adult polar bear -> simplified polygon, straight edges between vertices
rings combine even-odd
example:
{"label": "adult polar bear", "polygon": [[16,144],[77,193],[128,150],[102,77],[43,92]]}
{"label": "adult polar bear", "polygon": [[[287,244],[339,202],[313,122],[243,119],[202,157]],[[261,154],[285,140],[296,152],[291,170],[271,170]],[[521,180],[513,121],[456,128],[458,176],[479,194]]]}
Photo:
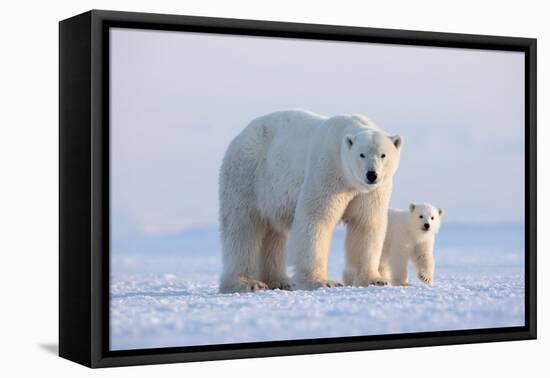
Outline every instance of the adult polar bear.
{"label": "adult polar bear", "polygon": [[[347,224],[346,247],[347,266],[356,266],[355,285],[386,284],[378,271],[387,222],[387,215],[393,176],[398,166],[402,141],[401,136],[389,136],[363,115],[342,115],[329,118],[305,111],[292,110],[272,113],[255,119],[230,143],[223,161],[220,174],[220,220],[223,257],[223,270],[220,282],[220,292],[241,292],[280,288],[312,289],[340,285],[327,277],[328,254],[334,228],[341,219]],[[295,264],[296,273],[291,282],[286,273],[287,248]]]}

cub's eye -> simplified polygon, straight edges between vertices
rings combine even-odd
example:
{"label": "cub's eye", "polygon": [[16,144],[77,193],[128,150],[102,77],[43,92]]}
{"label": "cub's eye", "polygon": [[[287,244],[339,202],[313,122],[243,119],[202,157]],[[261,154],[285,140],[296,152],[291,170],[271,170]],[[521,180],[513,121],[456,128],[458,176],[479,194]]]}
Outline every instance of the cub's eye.
{"label": "cub's eye", "polygon": [[383,160],[386,156],[386,154],[382,154],[381,157]]}
{"label": "cub's eye", "polygon": [[362,152],[360,155],[361,158],[365,158],[365,156]]}
{"label": "cub's eye", "polygon": [[432,215],[431,220],[434,220],[434,217]]}
{"label": "cub's eye", "polygon": [[423,219],[423,215],[420,215],[419,218],[422,219]]}

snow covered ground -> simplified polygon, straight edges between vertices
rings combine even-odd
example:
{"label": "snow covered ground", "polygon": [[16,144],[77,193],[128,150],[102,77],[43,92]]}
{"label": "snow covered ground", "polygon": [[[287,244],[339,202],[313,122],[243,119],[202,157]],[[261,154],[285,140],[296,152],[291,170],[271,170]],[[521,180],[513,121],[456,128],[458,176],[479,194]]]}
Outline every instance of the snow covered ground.
{"label": "snow covered ground", "polygon": [[[217,281],[221,266],[221,250],[216,229],[196,230],[169,236],[146,236],[116,241],[112,244],[111,277],[111,349],[115,350],[313,338],[517,326],[524,325],[524,284],[523,227],[519,225],[443,225],[436,244],[436,271],[434,287],[429,287],[416,280],[412,266],[409,270],[413,287],[384,287],[319,289],[315,291],[269,291],[247,294],[218,294]],[[330,278],[340,280],[343,267],[343,231],[340,227],[335,233],[329,267]]]}

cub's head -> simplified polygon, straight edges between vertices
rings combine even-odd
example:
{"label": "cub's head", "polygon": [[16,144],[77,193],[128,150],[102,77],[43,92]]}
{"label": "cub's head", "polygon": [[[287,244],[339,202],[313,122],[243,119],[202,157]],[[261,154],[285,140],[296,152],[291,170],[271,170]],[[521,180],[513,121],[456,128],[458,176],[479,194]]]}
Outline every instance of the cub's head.
{"label": "cub's head", "polygon": [[400,152],[403,145],[403,140],[401,136],[389,136],[380,131],[372,130],[367,130],[354,135],[345,135],[342,142],[342,158],[346,173],[346,177],[350,185],[359,190],[370,190],[374,189],[386,180],[391,180],[399,164]]}
{"label": "cub's head", "polygon": [[443,209],[437,208],[430,204],[418,204],[412,203],[409,205],[410,217],[410,223],[409,225],[415,233],[428,236],[431,235],[435,235],[439,230],[443,213]]}

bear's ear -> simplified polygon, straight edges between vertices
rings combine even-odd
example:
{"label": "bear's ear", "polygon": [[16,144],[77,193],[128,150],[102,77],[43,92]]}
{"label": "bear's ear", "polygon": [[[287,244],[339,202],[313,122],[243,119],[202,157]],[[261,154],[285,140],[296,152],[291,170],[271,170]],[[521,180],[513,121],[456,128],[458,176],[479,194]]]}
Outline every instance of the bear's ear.
{"label": "bear's ear", "polygon": [[409,206],[410,213],[411,212],[413,212],[415,210],[416,206],[414,203],[410,203]]}
{"label": "bear's ear", "polygon": [[440,217],[442,217],[442,216],[444,212],[442,208],[439,208],[437,209]]}
{"label": "bear's ear", "polygon": [[393,143],[396,148],[399,149],[402,147],[403,143],[403,139],[402,137],[398,135],[394,135],[389,137],[390,139]]}
{"label": "bear's ear", "polygon": [[344,136],[344,143],[347,148],[351,148],[354,142],[355,137],[352,135],[349,134]]}

